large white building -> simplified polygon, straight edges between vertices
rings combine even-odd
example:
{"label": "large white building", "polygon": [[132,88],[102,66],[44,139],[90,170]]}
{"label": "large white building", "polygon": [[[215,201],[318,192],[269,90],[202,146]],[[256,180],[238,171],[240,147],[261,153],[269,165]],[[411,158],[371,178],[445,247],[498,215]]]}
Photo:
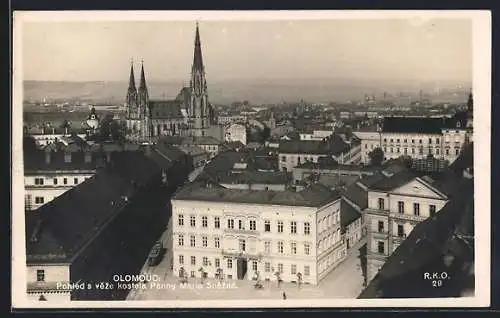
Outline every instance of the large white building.
{"label": "large white building", "polygon": [[30,153],[25,156],[24,169],[25,210],[34,210],[47,203],[93,176],[96,171],[96,157],[90,152],[59,152],[42,151],[35,153]]}
{"label": "large white building", "polygon": [[179,190],[172,200],[173,218],[173,267],[174,275],[182,277],[198,277],[202,276],[235,279],[281,280],[287,282],[299,282],[316,284],[341,262],[346,256],[346,245],[341,232],[341,196],[321,185],[315,184],[301,192],[264,190],[258,191],[230,189],[208,182],[194,182]]}
{"label": "large white building", "polygon": [[356,139],[349,142],[344,141],[339,135],[333,135],[324,141],[309,140],[291,141],[281,140],[278,151],[279,163],[279,169],[282,171],[291,171],[294,167],[299,166],[303,163],[310,162],[317,163],[320,158],[331,158],[342,164],[358,164],[361,156],[361,143]]}
{"label": "large white building", "polygon": [[376,148],[381,148],[381,133],[377,131],[356,131],[352,133],[361,140],[361,157],[360,161],[364,164],[370,164],[371,159],[369,154]]}

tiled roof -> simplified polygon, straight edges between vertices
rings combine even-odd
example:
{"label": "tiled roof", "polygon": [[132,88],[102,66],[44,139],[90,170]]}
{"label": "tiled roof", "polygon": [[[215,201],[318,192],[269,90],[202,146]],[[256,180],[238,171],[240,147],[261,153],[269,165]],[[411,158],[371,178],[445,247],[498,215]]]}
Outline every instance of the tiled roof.
{"label": "tiled roof", "polygon": [[[92,239],[111,217],[120,211],[127,204],[123,197],[130,197],[134,192],[137,186],[145,185],[160,173],[160,167],[152,160],[140,152],[121,152],[112,154],[111,164],[105,169],[98,171],[96,175],[59,196],[52,201],[29,213],[26,224],[27,236],[27,262],[51,262],[70,261],[73,256],[80,251],[87,242]],[[36,242],[30,241],[31,237],[37,238]]]}
{"label": "tiled roof", "polygon": [[[95,170],[99,165],[103,165],[105,161],[103,154],[91,153],[90,162],[85,162],[85,153],[80,151],[71,153],[71,162],[65,162],[65,153],[61,151],[55,152],[46,152],[42,150],[36,151],[24,152],[24,169],[25,173],[30,173],[44,171],[64,171],[87,170]],[[50,163],[46,163],[46,156],[50,156]]]}
{"label": "tiled roof", "polygon": [[[474,199],[473,180],[461,179],[460,184],[456,191],[458,195],[434,216],[416,225],[411,233],[388,259],[377,275],[358,298],[365,298],[382,297],[386,298],[401,297],[427,297],[460,296],[461,289],[471,287],[467,279],[467,273],[463,273],[462,266],[468,262],[473,262],[474,256]],[[411,283],[417,280],[422,281],[422,276],[425,271],[434,272],[446,271],[451,279],[444,284],[455,284],[455,288],[435,288],[428,282],[419,288]],[[444,255],[452,256],[456,259],[451,266],[445,266],[443,260]],[[412,289],[403,288],[410,284]],[[459,276],[465,279],[460,281]]]}
{"label": "tiled roof", "polygon": [[454,118],[447,118],[411,117],[384,117],[382,132],[407,133],[414,133],[437,134],[441,134],[442,129],[452,129],[457,128],[457,121],[460,121],[460,128],[465,128],[464,124],[461,121]]}
{"label": "tiled roof", "polygon": [[403,171],[390,177],[384,178],[370,185],[369,188],[370,190],[385,191],[390,191],[406,184],[417,177],[413,172],[407,171]]}
{"label": "tiled roof", "polygon": [[220,145],[223,143],[222,142],[215,138],[210,136],[193,136],[191,137],[185,137],[182,139],[182,143],[185,144],[204,145]]}
{"label": "tiled roof", "polygon": [[302,154],[321,154],[326,155],[330,153],[326,146],[326,144],[320,141],[302,141],[290,140],[292,141],[281,140],[279,147],[279,153]]}
{"label": "tiled roof", "polygon": [[149,103],[150,114],[152,119],[180,119],[185,118],[181,110],[182,108],[182,101],[176,100],[150,100]]}
{"label": "tiled roof", "polygon": [[284,191],[246,190],[228,189],[218,186],[206,187],[204,182],[195,182],[185,186],[176,193],[173,200],[189,200],[238,203],[259,204],[294,206],[315,207],[320,207],[341,197],[340,195],[319,184],[315,184],[299,192],[290,190]]}
{"label": "tiled roof", "polygon": [[219,180],[221,184],[227,183],[228,184],[288,184],[291,179],[290,173],[284,172],[271,172],[249,171],[241,171],[243,172],[233,173],[230,172],[226,174],[220,175]]}

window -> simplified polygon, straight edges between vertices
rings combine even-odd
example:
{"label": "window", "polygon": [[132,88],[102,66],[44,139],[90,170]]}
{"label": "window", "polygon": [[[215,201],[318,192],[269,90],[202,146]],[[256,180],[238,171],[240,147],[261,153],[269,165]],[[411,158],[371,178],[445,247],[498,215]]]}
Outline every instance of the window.
{"label": "window", "polygon": [[396,139],[396,142],[399,143],[400,141],[400,139]]}
{"label": "window", "polygon": [[414,138],[413,140],[412,138],[411,143],[414,144],[415,142]]}
{"label": "window", "polygon": [[378,232],[380,233],[384,232],[384,222],[382,221],[378,221]]}
{"label": "window", "polygon": [[393,147],[390,148],[390,153],[393,153]]}
{"label": "window", "polygon": [[56,185],[58,184],[58,179],[56,178],[53,179],[53,184]]}
{"label": "window", "polygon": [[435,152],[438,156],[440,154],[440,150],[441,149],[437,148],[436,147]]}
{"label": "window", "polygon": [[37,282],[44,282],[45,280],[45,271],[43,270],[37,270]]}
{"label": "window", "polygon": [[271,270],[271,266],[270,262],[265,262],[265,272],[270,272]]}
{"label": "window", "polygon": [[280,274],[283,273],[283,264],[282,263],[278,263],[278,271]]}
{"label": "window", "polygon": [[386,142],[387,142],[387,139],[385,137],[383,141]]}
{"label": "window", "polygon": [[291,242],[291,254],[295,254],[297,253],[297,249],[296,242]]}
{"label": "window", "polygon": [[271,229],[270,222],[269,220],[265,220],[264,227],[265,232],[270,232],[270,227]]}
{"label": "window", "polygon": [[215,263],[215,267],[218,268],[220,268],[220,259],[219,258],[215,258],[214,263]]}
{"label": "window", "polygon": [[78,184],[78,178],[74,178],[74,183],[75,185]]}
{"label": "window", "polygon": [[403,225],[398,225],[397,228],[397,234],[399,237],[403,237],[404,235],[404,229]]}
{"label": "window", "polygon": [[195,271],[191,271],[190,274],[191,278],[195,278]]}
{"label": "window", "polygon": [[305,255],[309,255],[310,253],[310,245],[309,243],[305,243],[304,246],[304,253]]}
{"label": "window", "polygon": [[182,264],[180,265],[184,264],[184,256],[183,255],[179,255],[179,264]]}
{"label": "window", "polygon": [[239,230],[243,230],[245,229],[243,220],[238,220],[238,226]]}
{"label": "window", "polygon": [[255,231],[256,229],[256,221],[254,220],[250,220],[250,230]]}
{"label": "window", "polygon": [[407,148],[404,148],[404,154],[407,155]]}
{"label": "window", "polygon": [[449,149],[446,149],[445,151],[446,155],[449,155]]}
{"label": "window", "polygon": [[422,144],[422,139],[419,139],[419,144]]}
{"label": "window", "polygon": [[190,245],[191,247],[195,247],[196,245],[196,237],[193,235],[191,235],[190,238]]}
{"label": "window", "polygon": [[230,269],[232,268],[232,259],[227,259],[227,268]]}
{"label": "window", "polygon": [[203,236],[202,239],[202,243],[203,247],[207,247],[208,245],[208,240],[207,236]]}
{"label": "window", "polygon": [[415,154],[415,148],[412,148],[412,154]]}
{"label": "window", "polygon": [[436,144],[439,144],[440,142],[440,141],[437,137],[436,139]]}
{"label": "window", "polygon": [[419,150],[419,154],[422,155],[423,153],[423,147],[420,147]]}
{"label": "window", "polygon": [[400,148],[398,148],[400,147],[396,148],[396,152],[399,153],[400,153]]}
{"label": "window", "polygon": [[190,225],[191,227],[195,227],[196,225],[196,220],[195,216],[191,215],[190,218]]}
{"label": "window", "polygon": [[432,144],[432,138],[429,138],[429,144]]}
{"label": "window", "polygon": [[407,139],[404,139],[404,143],[407,143]]}
{"label": "window", "polygon": [[38,204],[44,204],[44,197],[35,197],[35,203]]}
{"label": "window", "polygon": [[379,210],[383,210],[385,209],[384,204],[384,199],[382,198],[378,198],[378,206]]}
{"label": "window", "polygon": [[277,224],[277,229],[278,233],[282,233],[283,231],[283,221],[278,221]]}
{"label": "window", "polygon": [[270,252],[271,254],[271,242],[269,241],[265,241],[264,244],[265,249],[265,253],[269,254]]}
{"label": "window", "polygon": [[383,254],[385,253],[385,243],[383,241],[379,241],[378,244],[378,253]]}
{"label": "window", "polygon": [[404,202],[402,201],[398,201],[398,212],[403,214],[404,212]]}
{"label": "window", "polygon": [[290,224],[290,228],[291,234],[296,234],[297,232],[297,223],[295,221],[291,221]]}
{"label": "window", "polygon": [[310,266],[306,265],[305,267],[304,265],[304,276],[309,276],[310,274]]}
{"label": "window", "polygon": [[234,220],[232,219],[228,219],[227,222],[227,228],[230,229],[234,229]]}
{"label": "window", "polygon": [[180,246],[184,246],[184,236],[183,234],[179,234],[178,239],[178,245]]}
{"label": "window", "polygon": [[202,216],[202,227],[207,227],[208,225],[208,220],[207,216]]}
{"label": "window", "polygon": [[35,185],[44,185],[44,179],[42,178],[35,178]]}
{"label": "window", "polygon": [[429,208],[429,213],[430,217],[433,217],[436,213],[436,206],[434,205],[430,205]]}
{"label": "window", "polygon": [[309,222],[305,222],[304,225],[304,233],[305,235],[309,235],[310,233],[310,224]]}
{"label": "window", "polygon": [[296,275],[297,273],[297,268],[295,264],[292,264],[291,267],[291,275]]}
{"label": "window", "polygon": [[393,141],[392,137],[390,140],[391,144]]}
{"label": "window", "polygon": [[219,217],[215,217],[214,222],[214,227],[218,229],[219,227],[220,229],[220,219]]}
{"label": "window", "polygon": [[257,264],[258,266],[257,261],[253,260],[255,261],[252,261],[252,270],[256,272],[258,268],[257,266]]}
{"label": "window", "polygon": [[286,162],[286,156],[282,156],[281,161],[282,162]]}
{"label": "window", "polygon": [[67,185],[68,181],[67,182],[67,178],[63,178],[63,184],[66,185]]}
{"label": "window", "polygon": [[420,214],[420,207],[419,203],[414,203],[413,205],[413,209],[414,215],[419,216]]}
{"label": "window", "polygon": [[203,262],[203,266],[208,266],[209,265],[208,258],[209,257],[203,257],[202,264]]}
{"label": "window", "polygon": [[281,254],[283,254],[284,246],[283,242],[281,241],[280,240],[277,244],[278,248],[278,252]]}
{"label": "window", "polygon": [[178,224],[179,226],[183,226],[184,224],[184,216],[181,214],[179,214],[178,217]]}
{"label": "window", "polygon": [[455,154],[458,155],[459,155],[459,149],[455,149]]}
{"label": "window", "polygon": [[241,251],[245,251],[246,249],[246,243],[244,239],[239,239],[239,250]]}
{"label": "window", "polygon": [[215,237],[214,240],[214,244],[215,248],[220,248],[220,239],[219,237]]}
{"label": "window", "polygon": [[191,265],[196,265],[196,257],[195,256],[191,256]]}

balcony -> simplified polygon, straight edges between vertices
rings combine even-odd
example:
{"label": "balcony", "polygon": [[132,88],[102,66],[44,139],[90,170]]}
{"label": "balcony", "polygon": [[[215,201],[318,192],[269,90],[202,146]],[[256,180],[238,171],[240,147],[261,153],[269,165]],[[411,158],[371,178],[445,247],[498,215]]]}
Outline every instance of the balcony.
{"label": "balcony", "polygon": [[373,237],[382,238],[387,238],[389,234],[388,231],[389,230],[383,230],[381,231],[372,231],[371,233]]}
{"label": "balcony", "polygon": [[401,235],[392,235],[393,244],[398,245],[402,243],[407,237],[407,235],[405,234]]}
{"label": "balcony", "polygon": [[245,251],[232,250],[222,249],[222,255],[228,257],[239,257],[248,258],[261,259],[263,255],[262,253],[253,252]]}
{"label": "balcony", "polygon": [[260,232],[255,230],[247,230],[233,229],[225,228],[223,231],[224,234],[234,234],[245,235],[260,236]]}
{"label": "balcony", "polygon": [[410,214],[400,213],[391,213],[388,215],[392,218],[408,221],[417,223],[420,222],[424,221],[427,217],[423,216],[419,216]]}

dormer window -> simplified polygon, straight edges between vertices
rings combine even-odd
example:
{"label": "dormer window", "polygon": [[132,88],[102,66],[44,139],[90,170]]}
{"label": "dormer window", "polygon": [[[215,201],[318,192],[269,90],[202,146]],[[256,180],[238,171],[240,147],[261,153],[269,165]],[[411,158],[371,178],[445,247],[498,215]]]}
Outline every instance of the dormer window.
{"label": "dormer window", "polygon": [[457,122],[456,127],[459,128],[461,127],[460,122]]}

